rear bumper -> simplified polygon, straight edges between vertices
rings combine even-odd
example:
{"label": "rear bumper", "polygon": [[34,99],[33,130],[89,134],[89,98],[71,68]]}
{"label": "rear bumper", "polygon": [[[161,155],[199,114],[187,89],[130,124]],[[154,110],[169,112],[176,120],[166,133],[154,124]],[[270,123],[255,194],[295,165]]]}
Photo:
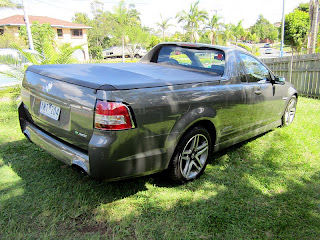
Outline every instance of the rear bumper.
{"label": "rear bumper", "polygon": [[31,123],[25,121],[24,128],[22,130],[23,134],[32,142],[40,147],[49,153],[56,158],[69,165],[73,165],[74,164],[80,166],[86,173],[90,175],[90,171],[89,156],[59,141],[45,133],[39,129]]}
{"label": "rear bumper", "polygon": [[[104,178],[112,180],[126,178],[135,176],[151,174],[165,169],[168,164],[168,159],[167,152],[162,148],[153,148],[160,140],[155,138],[142,139],[147,140],[144,144],[140,144],[141,141],[138,129],[134,129],[126,131],[108,131],[95,130],[90,140],[87,152],[65,142],[44,131],[33,123],[32,118],[25,108],[23,102],[19,107],[19,117],[21,129],[25,136],[32,142],[49,153],[51,155],[68,165],[76,165],[80,167],[89,175],[96,178]],[[152,144],[147,148],[143,149],[147,144]]]}

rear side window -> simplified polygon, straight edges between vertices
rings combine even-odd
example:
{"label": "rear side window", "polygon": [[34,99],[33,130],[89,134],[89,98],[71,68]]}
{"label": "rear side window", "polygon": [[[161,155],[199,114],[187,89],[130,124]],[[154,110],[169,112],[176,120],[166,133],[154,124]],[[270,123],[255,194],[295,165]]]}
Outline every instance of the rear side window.
{"label": "rear side window", "polygon": [[223,51],[214,49],[197,49],[189,48],[174,46],[165,46],[161,48],[158,56],[157,63],[163,64],[178,65],[193,69],[204,70],[209,72],[216,73],[222,76],[224,74],[225,64],[225,55]]}

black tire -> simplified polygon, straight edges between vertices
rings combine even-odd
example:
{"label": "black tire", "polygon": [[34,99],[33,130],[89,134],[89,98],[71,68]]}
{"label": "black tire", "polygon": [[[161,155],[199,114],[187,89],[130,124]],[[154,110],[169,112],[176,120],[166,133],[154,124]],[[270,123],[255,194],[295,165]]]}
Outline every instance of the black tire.
{"label": "black tire", "polygon": [[295,95],[293,95],[290,99],[287,105],[283,115],[282,118],[282,127],[290,125],[293,121],[294,117],[295,117],[296,109],[297,100]]}
{"label": "black tire", "polygon": [[204,171],[209,159],[211,158],[212,147],[211,142],[211,138],[209,132],[204,128],[200,126],[197,126],[188,131],[181,139],[178,144],[172,157],[168,170],[170,178],[176,182],[180,183],[184,183],[192,181],[200,176]]}

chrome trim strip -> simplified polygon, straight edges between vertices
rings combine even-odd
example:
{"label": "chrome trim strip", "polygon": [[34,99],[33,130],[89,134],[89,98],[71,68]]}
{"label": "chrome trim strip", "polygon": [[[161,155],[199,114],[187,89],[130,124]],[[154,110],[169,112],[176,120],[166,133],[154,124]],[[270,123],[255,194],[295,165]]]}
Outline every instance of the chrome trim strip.
{"label": "chrome trim strip", "polygon": [[31,141],[49,153],[56,158],[65,163],[69,165],[75,164],[83,169],[86,173],[90,175],[89,156],[55,139],[43,132],[31,123],[27,122],[25,128],[23,132],[29,139]]}

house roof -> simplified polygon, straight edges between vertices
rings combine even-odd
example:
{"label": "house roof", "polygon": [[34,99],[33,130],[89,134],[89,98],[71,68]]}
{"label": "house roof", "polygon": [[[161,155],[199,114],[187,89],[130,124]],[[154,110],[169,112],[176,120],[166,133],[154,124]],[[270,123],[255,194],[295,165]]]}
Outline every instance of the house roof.
{"label": "house roof", "polygon": [[[30,16],[29,14],[29,21],[31,24],[36,21],[40,24],[49,23],[52,27],[67,28],[73,28],[82,29],[86,28],[87,29],[91,28],[91,27],[81,24],[69,22],[67,21],[57,19],[44,16]],[[16,15],[1,19],[0,20],[0,27],[3,26],[18,26],[25,25],[24,16],[22,15]]]}

